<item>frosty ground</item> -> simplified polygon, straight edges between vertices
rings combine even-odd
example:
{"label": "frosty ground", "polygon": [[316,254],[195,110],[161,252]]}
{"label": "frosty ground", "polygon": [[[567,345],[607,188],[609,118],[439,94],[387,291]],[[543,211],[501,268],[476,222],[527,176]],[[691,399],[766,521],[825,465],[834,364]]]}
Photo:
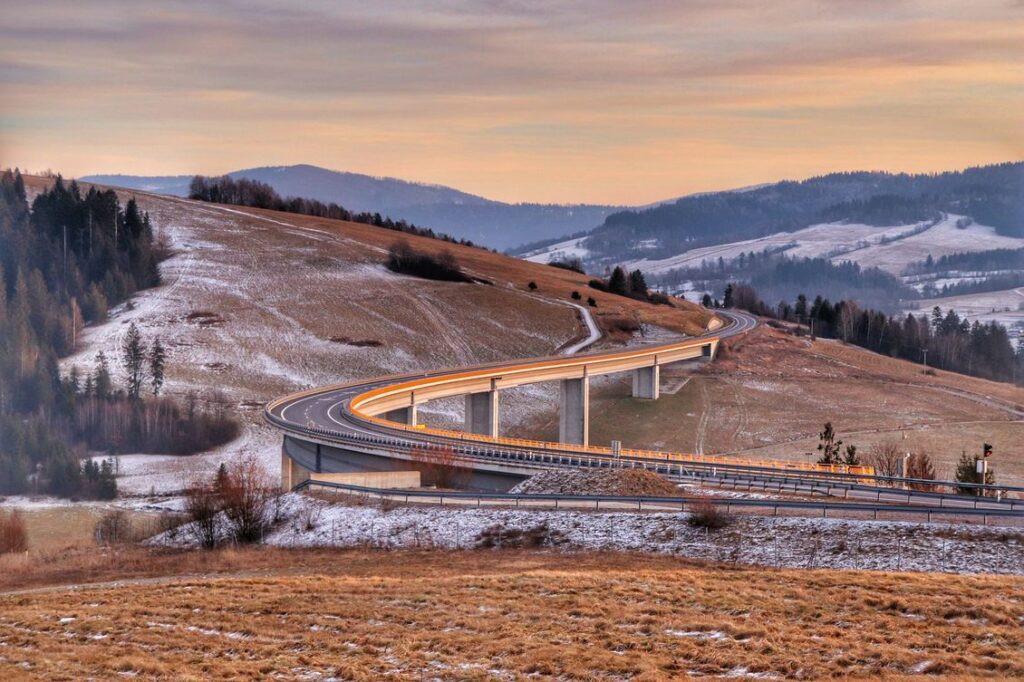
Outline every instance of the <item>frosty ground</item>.
{"label": "frosty ground", "polygon": [[[647,552],[731,563],[790,568],[822,568],[1024,575],[1024,534],[1019,529],[957,525],[783,517],[736,516],[729,527],[715,531],[690,525],[684,513],[552,511],[472,508],[450,509],[331,502],[295,493],[280,497],[277,521],[262,539],[266,545],[282,547],[317,547],[450,550],[533,545],[563,551],[608,551]],[[151,539],[152,546],[195,547],[196,539],[189,524]],[[219,531],[226,541],[227,527],[225,521]]]}

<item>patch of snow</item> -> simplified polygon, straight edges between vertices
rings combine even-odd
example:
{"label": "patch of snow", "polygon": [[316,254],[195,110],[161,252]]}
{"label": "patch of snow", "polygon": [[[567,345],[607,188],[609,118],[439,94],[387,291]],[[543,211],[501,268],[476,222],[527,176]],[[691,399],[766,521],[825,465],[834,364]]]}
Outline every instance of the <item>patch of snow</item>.
{"label": "patch of snow", "polygon": [[[265,544],[286,547],[356,547],[464,549],[478,548],[485,533],[490,537],[539,531],[560,551],[595,550],[655,552],[722,562],[790,568],[821,568],[1024,575],[1024,530],[1006,527],[805,517],[776,517],[737,515],[728,528],[713,532],[687,524],[688,514],[677,512],[542,510],[479,507],[383,506],[377,504],[345,505],[291,493],[282,496],[279,503],[280,522],[264,536]],[[197,544],[188,524],[149,539],[150,545],[188,548]],[[221,516],[217,534],[228,540],[227,521]],[[310,529],[305,521],[317,519]]]}
{"label": "patch of snow", "polygon": [[521,258],[528,261],[538,263],[545,263],[573,258],[585,259],[591,253],[582,245],[587,237],[566,240],[525,254]]}

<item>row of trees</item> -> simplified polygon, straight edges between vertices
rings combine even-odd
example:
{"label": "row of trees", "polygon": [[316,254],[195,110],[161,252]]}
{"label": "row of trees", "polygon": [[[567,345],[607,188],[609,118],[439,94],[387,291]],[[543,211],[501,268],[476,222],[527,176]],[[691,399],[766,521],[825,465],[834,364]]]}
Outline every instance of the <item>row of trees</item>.
{"label": "row of trees", "polygon": [[659,292],[650,292],[645,277],[642,271],[638,269],[628,272],[620,266],[615,266],[607,279],[591,279],[588,285],[592,288],[618,295],[658,304],[669,304],[670,302],[667,296]]}
{"label": "row of trees", "polygon": [[[826,422],[819,436],[818,452],[822,454],[817,462],[824,464],[869,465],[875,468],[875,475],[887,478],[909,478],[917,481],[906,485],[913,490],[934,491],[938,485],[926,483],[937,479],[935,467],[928,453],[919,449],[911,452],[901,448],[895,440],[887,440],[876,443],[870,447],[863,463],[855,445],[850,444],[843,448],[843,442],[837,435],[831,422]],[[994,468],[986,467],[985,473],[979,473],[977,463],[979,458],[963,453],[952,473],[951,480],[965,485],[956,487],[957,493],[975,496],[994,495],[996,491],[972,487],[978,484],[994,485],[996,481]]]}
{"label": "row of trees", "polygon": [[968,322],[951,309],[944,312],[936,306],[929,316],[908,314],[902,318],[887,315],[880,311],[861,307],[853,301],[841,300],[834,304],[819,295],[812,302],[801,293],[793,303],[782,301],[774,307],[764,303],[754,288],[746,284],[729,284],[726,289],[723,306],[743,309],[762,316],[807,325],[813,335],[829,338],[837,338],[879,353],[943,369],[1000,381],[1017,381],[1018,367],[1024,365],[1024,346],[1014,347],[1005,328],[997,323]]}
{"label": "row of trees", "polygon": [[474,247],[472,240],[458,239],[446,234],[436,232],[429,228],[419,227],[402,219],[394,220],[377,212],[353,212],[334,202],[326,203],[313,199],[294,197],[282,198],[269,184],[244,178],[236,179],[230,176],[210,177],[198,175],[191,180],[189,198],[198,200],[267,209],[312,216],[361,223],[396,231]]}
{"label": "row of trees", "polygon": [[929,255],[925,260],[912,264],[906,268],[905,273],[909,275],[926,274],[950,275],[963,272],[982,271],[1013,270],[1024,269],[1024,249],[1008,249],[1004,248],[970,252],[960,252],[944,255],[936,259]]}

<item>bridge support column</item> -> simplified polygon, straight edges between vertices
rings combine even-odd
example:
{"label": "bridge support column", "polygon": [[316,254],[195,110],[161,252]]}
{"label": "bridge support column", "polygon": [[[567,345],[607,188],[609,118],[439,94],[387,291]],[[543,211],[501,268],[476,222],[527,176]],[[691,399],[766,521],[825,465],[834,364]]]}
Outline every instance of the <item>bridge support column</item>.
{"label": "bridge support column", "polygon": [[580,379],[566,379],[561,381],[561,403],[559,433],[559,442],[571,444],[588,445],[589,437],[589,378],[585,376]]}
{"label": "bridge support column", "polygon": [[485,392],[473,393],[465,395],[465,431],[474,434],[497,437],[499,430],[499,395],[497,389]]}
{"label": "bridge support column", "polygon": [[311,472],[307,469],[296,462],[288,455],[284,446],[282,444],[281,457],[281,487],[282,491],[289,491],[297,485],[310,477]]}
{"label": "bridge support column", "polygon": [[650,367],[640,368],[633,371],[632,386],[632,396],[635,398],[655,400],[658,399],[660,390],[660,368],[657,364]]}
{"label": "bridge support column", "polygon": [[415,404],[408,407],[395,409],[384,413],[383,417],[388,420],[411,426],[416,426],[417,422],[417,409]]}

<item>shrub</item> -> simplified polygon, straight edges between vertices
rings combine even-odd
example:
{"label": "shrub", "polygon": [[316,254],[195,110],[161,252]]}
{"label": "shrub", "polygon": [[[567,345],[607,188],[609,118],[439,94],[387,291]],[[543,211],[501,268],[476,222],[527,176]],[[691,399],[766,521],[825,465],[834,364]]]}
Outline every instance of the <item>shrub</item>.
{"label": "shrub", "polygon": [[423,485],[431,485],[444,489],[456,489],[465,488],[472,476],[473,471],[463,465],[452,448],[441,446],[436,447],[417,447],[411,453],[413,466],[416,470],[420,471]]}
{"label": "shrub", "polygon": [[723,507],[715,504],[711,498],[701,498],[693,504],[687,522],[691,526],[697,528],[705,528],[709,530],[717,530],[729,526],[732,522],[732,516]]}
{"label": "shrub", "polygon": [[222,464],[212,479],[195,481],[186,492],[185,507],[193,536],[201,547],[214,548],[222,537],[228,537],[239,543],[259,542],[270,525],[279,519],[279,509],[274,503],[278,498],[273,481],[265,469],[255,458],[247,457],[229,467]]}
{"label": "shrub", "polygon": [[[907,478],[925,480],[936,480],[936,473],[933,464],[928,454],[924,452],[916,452],[911,455],[907,462]],[[923,491],[934,491],[938,486],[925,483],[915,483],[909,485],[910,488]]]}
{"label": "shrub", "polygon": [[658,305],[672,305],[670,298],[666,294],[659,292],[651,292],[648,296],[648,301],[653,304]]}
{"label": "shrub", "polygon": [[219,494],[212,483],[195,481],[185,492],[185,510],[190,524],[189,528],[198,544],[204,548],[211,549],[216,546],[218,537],[217,529],[218,525],[217,521],[222,505]]}
{"label": "shrub", "polygon": [[577,256],[558,260],[549,261],[548,265],[557,268],[573,271],[581,274],[585,274],[585,271],[582,259]]}
{"label": "shrub", "polygon": [[125,544],[135,541],[135,531],[128,515],[122,510],[114,510],[103,515],[95,525],[94,534],[97,544],[104,545]]}
{"label": "shrub", "polygon": [[561,531],[550,529],[546,523],[542,523],[527,529],[511,529],[498,525],[489,526],[477,537],[477,547],[482,548],[534,548],[546,546],[555,546],[565,544],[568,540]]}
{"label": "shrub", "polygon": [[530,291],[534,291],[538,289],[538,286],[535,281],[530,281],[528,284],[528,288]]}
{"label": "shrub", "polygon": [[631,335],[640,330],[640,325],[634,318],[623,316],[612,316],[605,318],[605,325],[610,333],[620,332]]}
{"label": "shrub", "polygon": [[[888,477],[898,477],[902,475],[902,457],[898,443],[892,439],[872,444],[867,455],[867,464],[873,466],[877,475]],[[884,485],[894,485],[894,482],[890,481]]]}
{"label": "shrub", "polygon": [[6,514],[0,512],[0,555],[7,553],[23,552],[28,550],[28,536],[23,516],[19,511],[15,510]]}
{"label": "shrub", "polygon": [[573,291],[571,294],[571,299],[577,301],[582,299],[581,294],[577,291]]}
{"label": "shrub", "polygon": [[275,515],[271,504],[276,495],[276,489],[267,471],[255,458],[249,457],[229,468],[225,477],[218,474],[216,490],[220,495],[224,513],[229,523],[233,538],[240,543],[251,543],[260,541]]}
{"label": "shrub", "polygon": [[588,297],[587,302],[589,307],[597,307],[597,301],[592,297]]}

